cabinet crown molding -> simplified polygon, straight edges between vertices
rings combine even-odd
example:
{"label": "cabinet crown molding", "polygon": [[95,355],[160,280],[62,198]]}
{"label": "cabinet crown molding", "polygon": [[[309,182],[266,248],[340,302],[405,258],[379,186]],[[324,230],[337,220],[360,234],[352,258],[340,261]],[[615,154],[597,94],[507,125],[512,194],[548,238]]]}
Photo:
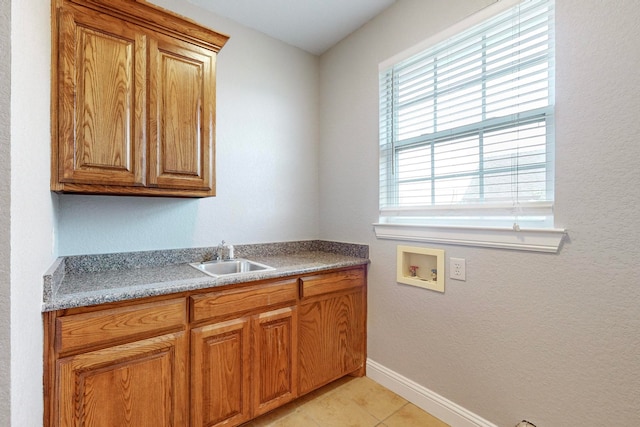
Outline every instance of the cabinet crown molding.
{"label": "cabinet crown molding", "polygon": [[134,23],[188,42],[200,44],[217,52],[224,46],[229,39],[228,35],[209,29],[190,19],[143,0],[57,0],[59,7],[74,4],[96,10]]}

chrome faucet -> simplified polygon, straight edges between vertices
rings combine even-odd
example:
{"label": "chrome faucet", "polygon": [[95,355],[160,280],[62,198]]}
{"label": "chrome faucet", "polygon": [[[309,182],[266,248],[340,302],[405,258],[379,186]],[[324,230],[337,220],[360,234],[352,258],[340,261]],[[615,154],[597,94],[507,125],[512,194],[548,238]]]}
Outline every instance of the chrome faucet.
{"label": "chrome faucet", "polygon": [[224,240],[217,246],[215,257],[216,260],[229,260],[234,259],[234,249],[232,245],[228,245]]}
{"label": "chrome faucet", "polygon": [[217,246],[215,254],[215,260],[219,260],[218,261],[223,259],[223,255],[225,242],[224,240]]}

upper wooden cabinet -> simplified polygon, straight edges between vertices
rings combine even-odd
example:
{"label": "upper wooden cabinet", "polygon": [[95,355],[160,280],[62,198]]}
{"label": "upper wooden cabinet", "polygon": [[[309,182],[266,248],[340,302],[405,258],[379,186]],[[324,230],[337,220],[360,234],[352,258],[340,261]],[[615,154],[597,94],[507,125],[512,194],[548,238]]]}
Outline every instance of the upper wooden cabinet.
{"label": "upper wooden cabinet", "polygon": [[203,197],[215,195],[215,76],[216,54],[229,38],[141,0],[57,0],[54,5],[52,104],[52,190],[73,193]]}

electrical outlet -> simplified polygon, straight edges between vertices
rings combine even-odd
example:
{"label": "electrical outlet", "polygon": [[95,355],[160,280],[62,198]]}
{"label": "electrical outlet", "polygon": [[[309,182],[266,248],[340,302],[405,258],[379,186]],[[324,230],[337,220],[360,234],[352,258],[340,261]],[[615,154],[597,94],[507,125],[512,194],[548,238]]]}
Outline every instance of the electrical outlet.
{"label": "electrical outlet", "polygon": [[453,257],[449,259],[449,278],[457,280],[466,281],[466,270],[465,259],[461,258],[453,258]]}

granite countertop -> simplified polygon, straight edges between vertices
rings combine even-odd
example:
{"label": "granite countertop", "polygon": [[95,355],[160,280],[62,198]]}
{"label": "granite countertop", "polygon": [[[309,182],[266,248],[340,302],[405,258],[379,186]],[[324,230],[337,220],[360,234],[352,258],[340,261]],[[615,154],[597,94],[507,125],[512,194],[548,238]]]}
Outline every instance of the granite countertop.
{"label": "granite countertop", "polygon": [[215,287],[266,279],[297,275],[336,268],[368,264],[368,246],[355,244],[321,241],[303,241],[249,245],[235,245],[236,258],[245,258],[274,267],[274,270],[251,272],[214,278],[187,264],[210,259],[216,248],[202,248],[61,257],[57,259],[44,276],[42,312],[61,309],[95,305],[99,304]]}

